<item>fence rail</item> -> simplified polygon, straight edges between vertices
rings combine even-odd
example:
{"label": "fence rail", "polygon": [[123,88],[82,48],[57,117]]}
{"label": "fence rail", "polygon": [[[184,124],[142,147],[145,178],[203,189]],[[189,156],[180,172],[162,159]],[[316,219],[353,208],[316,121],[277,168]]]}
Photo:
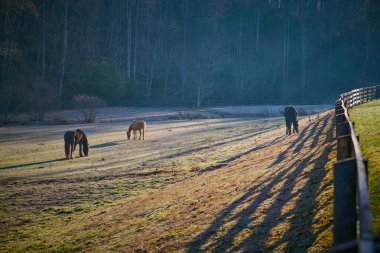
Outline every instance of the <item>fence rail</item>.
{"label": "fence rail", "polygon": [[334,247],[325,252],[352,252],[369,253],[376,252],[375,236],[373,231],[372,222],[372,212],[370,208],[368,185],[368,177],[367,158],[362,155],[359,143],[359,137],[354,130],[354,123],[349,120],[348,108],[379,98],[380,88],[379,85],[352,90],[352,91],[341,94],[339,100],[336,101],[335,109],[337,149],[337,161],[334,166]]}
{"label": "fence rail", "polygon": [[372,100],[380,97],[380,85],[376,85],[378,86],[372,86],[363,88],[355,89],[349,92],[341,94],[340,99],[346,102],[345,103],[346,108],[352,108],[352,107]]}

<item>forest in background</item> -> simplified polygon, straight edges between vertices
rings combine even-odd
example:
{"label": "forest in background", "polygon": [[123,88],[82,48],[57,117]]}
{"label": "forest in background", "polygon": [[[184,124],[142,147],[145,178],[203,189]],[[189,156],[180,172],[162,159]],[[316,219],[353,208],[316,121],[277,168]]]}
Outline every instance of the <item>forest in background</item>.
{"label": "forest in background", "polygon": [[71,101],[75,95],[84,94],[93,95],[105,100],[110,104],[154,106],[192,106],[249,104],[314,103],[331,102],[342,92],[380,82],[380,2],[375,0],[214,0],[5,0],[0,0],[0,105],[1,110],[26,110],[39,103],[43,106]]}

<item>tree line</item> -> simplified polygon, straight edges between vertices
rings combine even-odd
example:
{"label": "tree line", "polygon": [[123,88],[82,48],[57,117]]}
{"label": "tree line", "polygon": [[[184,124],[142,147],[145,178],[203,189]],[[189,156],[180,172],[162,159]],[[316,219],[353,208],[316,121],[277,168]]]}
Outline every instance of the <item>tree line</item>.
{"label": "tree line", "polygon": [[380,3],[375,0],[241,0],[236,1],[220,0],[1,0],[0,73],[1,104],[13,108],[45,98],[52,98],[45,103],[53,101],[69,101],[77,94],[94,95],[112,102],[142,105],[202,106],[212,104],[237,104],[284,103],[290,101],[297,103],[310,103],[317,99],[321,102],[334,98],[343,91],[380,81]]}

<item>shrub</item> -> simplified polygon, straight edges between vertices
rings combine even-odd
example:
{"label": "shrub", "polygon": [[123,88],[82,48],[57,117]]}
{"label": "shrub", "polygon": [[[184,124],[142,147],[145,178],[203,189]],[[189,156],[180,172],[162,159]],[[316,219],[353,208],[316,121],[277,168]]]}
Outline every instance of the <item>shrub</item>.
{"label": "shrub", "polygon": [[95,120],[98,111],[97,109],[106,105],[105,101],[95,96],[91,96],[84,94],[80,95],[78,95],[74,96],[73,101],[74,106],[75,106],[80,109],[86,123],[93,123]]}
{"label": "shrub", "polygon": [[176,114],[170,115],[169,114],[168,119],[177,120],[183,120],[188,119],[192,120],[199,119],[207,119],[208,117],[199,113],[185,112],[181,111],[177,113]]}
{"label": "shrub", "polygon": [[66,119],[59,115],[56,115],[52,120],[51,122],[50,120],[50,124],[55,125],[63,125],[70,124],[70,122]]}

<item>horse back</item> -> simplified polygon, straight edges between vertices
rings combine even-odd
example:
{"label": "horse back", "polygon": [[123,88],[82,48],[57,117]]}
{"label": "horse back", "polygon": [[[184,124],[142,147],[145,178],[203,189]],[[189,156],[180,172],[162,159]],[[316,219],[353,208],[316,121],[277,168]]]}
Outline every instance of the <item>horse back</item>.
{"label": "horse back", "polygon": [[140,126],[139,125],[140,129],[145,129],[146,127],[146,122],[142,120],[139,122]]}
{"label": "horse back", "polygon": [[285,107],[285,117],[286,121],[292,121],[297,119],[297,116],[298,114],[296,110],[293,106],[289,106]]}
{"label": "horse back", "polygon": [[141,130],[146,128],[146,122],[142,120],[137,120],[139,121],[135,121],[131,124],[130,128],[132,128],[134,130]]}
{"label": "horse back", "polygon": [[75,140],[75,132],[73,131],[67,131],[66,133],[65,131],[64,137],[64,141],[70,143],[74,142]]}

